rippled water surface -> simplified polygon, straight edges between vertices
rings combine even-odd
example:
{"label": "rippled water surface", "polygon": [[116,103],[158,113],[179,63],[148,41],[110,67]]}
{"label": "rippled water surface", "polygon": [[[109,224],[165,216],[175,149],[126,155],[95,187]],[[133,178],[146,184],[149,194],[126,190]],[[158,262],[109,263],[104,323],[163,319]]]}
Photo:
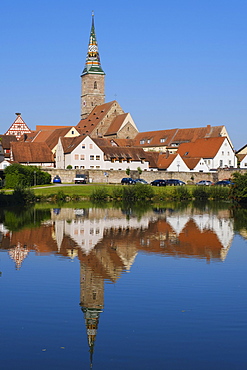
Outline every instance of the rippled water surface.
{"label": "rippled water surface", "polygon": [[21,211],[0,210],[0,295],[1,370],[42,369],[162,369],[246,369],[247,321],[247,219],[245,210],[229,210],[227,205],[209,206],[187,206],[179,209],[171,205],[167,207],[149,208],[145,211],[131,208],[59,208]]}

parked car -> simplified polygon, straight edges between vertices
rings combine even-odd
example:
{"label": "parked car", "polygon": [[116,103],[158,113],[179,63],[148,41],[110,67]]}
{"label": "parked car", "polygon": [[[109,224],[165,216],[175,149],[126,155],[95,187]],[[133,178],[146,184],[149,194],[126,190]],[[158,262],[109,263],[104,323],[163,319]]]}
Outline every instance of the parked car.
{"label": "parked car", "polygon": [[122,178],[121,183],[123,185],[134,185],[136,184],[136,180],[135,180],[131,178]]}
{"label": "parked car", "polygon": [[209,186],[213,184],[211,181],[207,180],[202,180],[198,182],[197,181],[196,185]]}
{"label": "parked car", "polygon": [[148,182],[146,180],[142,179],[136,179],[136,181],[135,179],[136,183],[144,184],[148,184]]}
{"label": "parked car", "polygon": [[165,180],[168,186],[178,186],[185,185],[185,182],[182,181],[177,179],[169,179]]}
{"label": "parked car", "polygon": [[160,179],[159,179],[152,181],[150,184],[153,186],[165,186],[167,185],[166,180]]}
{"label": "parked car", "polygon": [[214,183],[214,185],[221,186],[229,186],[235,184],[229,180],[222,180],[220,181],[216,181],[218,182]]}
{"label": "parked car", "polygon": [[57,175],[56,175],[53,180],[53,183],[61,183],[61,178]]}
{"label": "parked car", "polygon": [[74,183],[77,184],[86,184],[87,182],[87,176],[84,174],[76,174],[76,177],[74,179]]}

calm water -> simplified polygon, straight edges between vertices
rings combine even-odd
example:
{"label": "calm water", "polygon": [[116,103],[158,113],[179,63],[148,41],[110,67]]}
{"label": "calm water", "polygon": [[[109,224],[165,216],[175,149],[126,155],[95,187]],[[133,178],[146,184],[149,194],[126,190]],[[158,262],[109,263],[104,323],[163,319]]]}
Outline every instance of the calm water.
{"label": "calm water", "polygon": [[152,369],[247,369],[246,347],[247,343],[247,215],[245,210],[233,211],[228,209],[227,205],[213,206],[184,206],[179,209],[171,205],[166,208],[135,209],[63,208],[24,211],[17,213],[11,210],[0,210],[0,292],[1,296],[0,315],[1,369],[49,369]]}

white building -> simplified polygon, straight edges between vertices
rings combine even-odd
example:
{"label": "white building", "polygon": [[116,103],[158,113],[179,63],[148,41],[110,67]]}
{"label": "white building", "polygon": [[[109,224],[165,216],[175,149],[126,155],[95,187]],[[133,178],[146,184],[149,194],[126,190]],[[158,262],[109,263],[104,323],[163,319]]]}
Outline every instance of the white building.
{"label": "white building", "polygon": [[59,138],[56,154],[56,168],[66,169],[69,165],[74,169],[90,169],[113,170],[125,170],[128,168],[131,170],[136,170],[139,166],[143,172],[144,171],[149,169],[149,163],[145,157],[145,152],[140,148],[110,146],[110,143],[106,146],[107,141],[103,139],[93,139],[88,136],[84,137],[81,136],[73,138]]}

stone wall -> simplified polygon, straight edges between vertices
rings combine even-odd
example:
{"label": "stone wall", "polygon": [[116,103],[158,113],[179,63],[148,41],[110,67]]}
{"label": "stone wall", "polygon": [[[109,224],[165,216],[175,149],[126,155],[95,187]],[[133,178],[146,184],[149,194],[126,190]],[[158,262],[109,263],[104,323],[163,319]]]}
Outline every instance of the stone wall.
{"label": "stone wall", "polygon": [[[139,177],[138,171],[131,171],[130,177],[135,178],[141,177],[149,183],[156,179],[178,179],[183,181],[187,183],[195,183],[201,180],[209,180],[213,182],[224,179],[227,179],[231,177],[232,173],[237,172],[244,174],[247,170],[241,169],[222,169],[217,172],[204,173],[194,172],[189,173],[185,172],[177,172],[155,171],[144,171]],[[50,169],[43,169],[50,173],[53,179],[56,175],[59,175],[63,183],[73,183],[75,177],[77,173],[86,174],[88,177],[90,183],[110,183],[115,184],[120,183],[123,177],[128,177],[124,170],[115,171],[117,170],[103,171],[105,170],[84,170]]]}

